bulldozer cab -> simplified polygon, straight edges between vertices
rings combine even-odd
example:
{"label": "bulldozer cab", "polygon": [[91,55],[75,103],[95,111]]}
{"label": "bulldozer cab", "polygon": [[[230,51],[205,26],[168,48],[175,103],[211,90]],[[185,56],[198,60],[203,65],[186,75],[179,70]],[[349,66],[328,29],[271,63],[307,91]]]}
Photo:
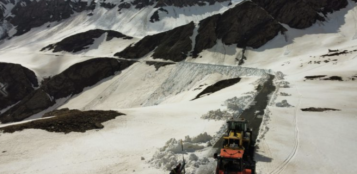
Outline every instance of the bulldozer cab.
{"label": "bulldozer cab", "polygon": [[252,143],[252,131],[248,129],[248,121],[244,119],[232,119],[226,122],[228,127],[226,136],[223,137],[224,141],[223,142],[223,148],[238,149],[247,149]]}
{"label": "bulldozer cab", "polygon": [[228,130],[229,131],[233,131],[238,132],[245,131],[243,132],[247,131],[247,129],[248,121],[247,121],[244,119],[233,119],[228,121],[227,120]]}

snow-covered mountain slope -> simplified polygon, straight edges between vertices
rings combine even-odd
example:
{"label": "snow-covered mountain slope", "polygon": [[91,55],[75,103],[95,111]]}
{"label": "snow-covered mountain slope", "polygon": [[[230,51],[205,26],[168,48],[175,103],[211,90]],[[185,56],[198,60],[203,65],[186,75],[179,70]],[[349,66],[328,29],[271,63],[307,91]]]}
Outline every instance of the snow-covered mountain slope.
{"label": "snow-covered mountain slope", "polygon": [[[357,138],[353,131],[357,124],[355,95],[357,54],[356,39],[357,7],[354,1],[349,0],[344,8],[334,9],[334,13],[317,12],[324,17],[324,22],[318,21],[311,23],[279,22],[287,31],[269,40],[264,40],[266,44],[258,48],[237,48],[237,43],[229,45],[219,37],[202,49],[197,58],[189,55],[181,62],[176,63],[156,58],[157,62],[151,63],[155,49],[149,51],[131,66],[86,88],[82,92],[71,95],[57,97],[57,104],[50,109],[58,108],[114,110],[127,114],[103,123],[104,128],[100,130],[91,130],[84,133],[75,133],[63,134],[31,129],[13,133],[0,133],[0,173],[134,173],[166,173],[181,160],[183,155],[188,162],[187,169],[188,173],[213,173],[215,165],[211,157],[214,150],[209,144],[221,133],[224,121],[205,119],[213,114],[217,118],[233,115],[250,105],[253,97],[257,93],[258,85],[266,80],[266,73],[277,75],[274,81],[277,89],[272,96],[264,115],[256,112],[256,117],[264,117],[258,138],[256,157],[258,173],[357,173],[354,164],[357,160],[353,152],[357,150],[355,145]],[[128,46],[135,47],[140,41],[140,37],[127,40],[116,38],[106,43],[107,34],[102,35],[87,49],[79,53],[57,52],[39,52],[43,47],[60,41],[75,34],[95,28],[84,21],[89,17],[81,13],[67,19],[62,23],[48,29],[44,26],[6,41],[1,45],[1,61],[18,63],[34,71],[38,78],[59,74],[72,65],[101,55],[110,56],[123,50]],[[237,77],[242,78],[238,83],[192,101],[206,87],[220,81]],[[200,24],[196,22],[189,38],[193,46],[197,42],[194,38],[198,37]],[[181,154],[179,139],[183,139],[186,152]],[[302,30],[294,25],[311,24],[312,26]],[[317,112],[320,108],[328,108],[337,110]],[[279,13],[273,14],[273,20],[277,20]],[[41,117],[42,111],[30,119]],[[320,1],[326,4],[337,1]],[[288,4],[281,13],[285,14]],[[204,140],[197,141],[196,135]],[[210,136],[202,135],[206,131]],[[77,73],[71,73],[75,78]],[[306,76],[321,76],[313,78]],[[120,11],[124,14],[125,8]]]}
{"label": "snow-covered mountain slope", "polygon": [[[45,20],[48,16],[47,14],[36,13],[34,19],[41,19],[41,22],[36,23],[38,26],[27,29],[26,33],[7,39],[0,40],[0,51],[2,62],[19,63],[35,72],[40,81],[45,77],[56,75],[70,66],[86,59],[98,57],[111,56],[115,53],[121,51],[130,44],[137,41],[136,38],[145,36],[149,34],[154,34],[175,28],[193,21],[197,22],[211,15],[224,12],[236,4],[241,2],[240,0],[232,1],[232,5],[228,6],[228,2],[222,1],[218,1],[214,3],[207,3],[201,6],[192,4],[188,5],[183,4],[183,7],[179,7],[167,5],[160,8],[171,8],[170,15],[166,17],[162,17],[154,23],[150,22],[150,14],[159,8],[150,3],[141,7],[137,6],[140,1],[134,2],[129,2],[114,1],[105,1],[115,5],[113,8],[106,8],[101,5],[104,2],[98,1],[95,5],[94,11],[85,7],[84,11],[68,11],[68,17],[54,20]],[[133,40],[116,40],[114,39],[107,43],[107,47],[104,43],[100,43],[100,37],[87,54],[72,55],[56,54],[57,55],[38,52],[42,48],[60,41],[75,34],[88,31],[93,29],[114,30],[122,33],[128,36],[134,36]],[[26,21],[31,23],[37,21],[26,18],[33,15],[30,12],[38,10],[36,4],[32,5],[23,5],[29,3],[43,3],[47,7],[43,9],[53,13],[58,13],[62,10],[53,10],[54,6],[44,3],[47,0],[35,1],[4,1],[0,1],[6,6],[6,14],[0,23],[0,31],[4,31],[8,38],[12,36],[17,32],[17,26],[8,21],[7,16],[15,16],[11,11],[18,5],[24,12],[19,14],[19,18],[23,15]],[[59,71],[49,70],[43,70],[47,65],[54,63],[54,60],[59,60],[58,58],[64,59],[60,65]],[[122,8],[119,15],[118,11],[122,3],[134,4],[127,8]],[[79,3],[78,6],[82,6],[79,1],[74,1],[70,3]],[[86,6],[92,4],[85,2]],[[69,58],[72,62],[68,65]],[[26,27],[30,26],[20,23]],[[42,19],[42,15],[47,16]],[[100,52],[92,50],[101,50]],[[107,51],[102,50],[107,48]],[[40,69],[36,66],[39,65]]]}
{"label": "snow-covered mountain slope", "polygon": [[39,27],[44,26],[51,28],[58,25],[71,18],[81,18],[82,26],[89,27],[86,29],[95,29],[116,30],[130,36],[140,37],[165,31],[188,23],[192,21],[197,22],[211,15],[223,12],[228,9],[232,5],[237,4],[243,0],[232,0],[234,1],[222,0],[192,1],[160,1],[150,0],[146,1],[130,0],[123,1],[117,0],[84,1],[44,0],[35,1],[25,0],[15,0],[11,1],[5,0],[1,0],[0,32],[0,38],[6,37],[19,36]]}

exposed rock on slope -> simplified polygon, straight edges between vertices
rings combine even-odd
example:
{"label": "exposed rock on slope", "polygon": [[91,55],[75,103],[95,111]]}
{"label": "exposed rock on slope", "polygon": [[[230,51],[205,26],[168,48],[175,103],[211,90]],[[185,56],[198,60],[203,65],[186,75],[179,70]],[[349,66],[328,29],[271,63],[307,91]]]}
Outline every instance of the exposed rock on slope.
{"label": "exposed rock on slope", "polygon": [[56,117],[41,120],[37,120],[26,123],[3,127],[5,128],[0,128],[2,130],[6,133],[12,133],[16,131],[21,131],[25,129],[42,129],[51,132],[62,132],[66,133],[75,132],[84,132],[88,130],[95,129],[100,129],[104,127],[101,123],[115,118],[116,117],[124,114],[114,111],[83,111],[75,110],[61,109],[51,113],[46,113]]}
{"label": "exposed rock on slope", "polygon": [[25,33],[35,27],[38,27],[48,22],[60,21],[60,20],[69,18],[73,13],[85,10],[87,7],[87,2],[76,1],[76,2],[65,0],[50,0],[52,1],[44,0],[40,0],[36,1],[30,0],[23,0],[18,3],[13,2],[15,1],[9,1],[15,5],[11,12],[13,14],[5,19],[15,26],[17,31],[15,35],[20,35]]}
{"label": "exposed rock on slope", "polygon": [[0,87],[4,86],[4,89],[0,89],[0,90],[4,90],[5,94],[0,93],[0,110],[1,110],[12,105],[13,105],[18,102],[28,94],[34,91],[34,87],[38,87],[38,82],[35,73],[28,69],[18,64],[4,63],[0,63]]}
{"label": "exposed rock on slope", "polygon": [[158,4],[157,2],[156,7],[172,6],[181,7],[188,6],[192,6],[197,5],[202,6],[207,4],[212,5],[217,2],[222,2],[231,1],[229,0],[158,0]]}
{"label": "exposed rock on slope", "polygon": [[[259,6],[251,2],[244,2],[225,12],[225,13],[212,16],[201,21],[196,38],[196,43],[194,47],[193,56],[197,56],[203,49],[207,49],[213,47],[219,38],[224,43],[228,45],[235,44],[239,47],[249,47],[258,48],[273,38],[280,32],[284,32],[286,29],[282,26],[264,10]],[[153,58],[159,58],[176,61],[182,61],[187,57],[187,53],[191,51],[192,45],[191,47],[192,42],[190,38],[192,36],[195,25],[191,23],[163,33],[150,36],[144,38],[133,46],[128,47],[120,53],[116,53],[115,56],[133,59],[141,58],[150,52],[154,50]]]}
{"label": "exposed rock on slope", "polygon": [[217,25],[216,34],[217,32],[217,37],[222,39],[222,42],[228,45],[233,44],[237,44],[238,47],[250,47],[257,48],[263,45],[267,42],[273,38],[280,32],[284,32],[286,29],[284,28],[265,11],[255,4],[247,1],[223,13]]}
{"label": "exposed rock on slope", "polygon": [[199,5],[199,6],[208,5],[212,5],[217,2],[222,2],[231,1],[229,0],[133,0],[130,2],[123,2],[118,5],[120,11],[123,9],[128,9],[132,6],[133,6],[137,9],[140,9],[149,6],[153,5],[156,3],[155,7],[161,7],[170,6],[181,7]]}
{"label": "exposed rock on slope", "polygon": [[168,11],[162,8],[158,8],[160,9],[156,10],[150,18],[150,22],[152,22],[152,23],[160,20],[159,14],[160,10],[162,12],[166,12],[164,13],[168,14]]}
{"label": "exposed rock on slope", "polygon": [[120,71],[128,67],[135,62],[131,61],[120,61],[116,59],[108,58],[99,58],[95,59],[92,59],[84,62],[78,63],[72,66],[63,72],[53,77],[42,85],[40,88],[26,96],[23,100],[4,113],[0,115],[0,121],[4,123],[8,122],[19,121],[29,117],[55,104],[57,99],[66,97],[77,94],[83,91],[84,88],[95,84],[101,80],[107,77],[114,75],[115,72]]}
{"label": "exposed rock on slope", "polygon": [[154,50],[153,58],[161,58],[167,60],[177,61],[181,61],[186,58],[188,53],[192,47],[192,42],[190,38],[193,34],[193,30],[195,26],[193,22],[188,24],[174,29],[169,31],[150,36],[145,37],[133,46],[131,45],[122,51],[113,55],[116,56],[132,59],[137,59],[142,57]]}
{"label": "exposed rock on slope", "polygon": [[219,81],[216,83],[210,86],[209,86],[206,88],[201,92],[193,99],[191,100],[194,100],[199,98],[206,94],[214,93],[218,91],[233,85],[237,83],[242,79],[238,77],[239,78],[228,79],[220,81]]}
{"label": "exposed rock on slope", "polygon": [[156,71],[160,69],[162,67],[164,67],[168,65],[172,65],[176,63],[170,62],[160,62],[150,61],[146,61],[146,64],[151,66],[152,65],[155,67]]}
{"label": "exposed rock on slope", "polygon": [[129,37],[119,32],[108,30],[94,29],[96,30],[91,30],[81,33],[76,34],[66,38],[57,43],[49,45],[43,48],[41,51],[48,50],[53,50],[53,52],[61,52],[59,51],[73,52],[73,53],[86,49],[91,45],[94,43],[95,39],[99,38],[100,37],[107,32],[106,41],[109,41],[114,38],[132,39],[132,37]]}
{"label": "exposed rock on slope", "polygon": [[193,56],[197,57],[200,52],[204,49],[212,48],[216,43],[217,39],[221,39],[223,43],[228,45],[235,44],[239,47],[243,48],[248,47],[258,48],[276,36],[280,32],[286,31],[286,29],[282,26],[264,10],[260,7],[254,3],[248,1],[238,5],[222,14],[218,14],[211,17],[205,19],[201,21],[199,26],[198,33],[199,33],[196,37],[196,44],[193,52]]}
{"label": "exposed rock on slope", "polygon": [[0,0],[0,19],[1,21],[4,17],[5,9],[5,5],[6,1],[4,0]]}
{"label": "exposed rock on slope", "polygon": [[218,21],[221,17],[221,14],[217,14],[217,15],[212,16],[201,21],[200,21],[199,25],[198,34],[195,39],[196,41],[196,43],[193,52],[193,56],[196,57],[197,57],[200,52],[205,49],[212,48],[217,42],[216,28]]}
{"label": "exposed rock on slope", "polygon": [[112,9],[117,5],[112,3],[107,3],[104,1],[105,2],[100,2],[100,6],[108,9]]}
{"label": "exposed rock on slope", "polygon": [[332,111],[341,111],[339,109],[329,108],[320,108],[310,107],[308,108],[304,108],[300,109],[303,111],[312,112],[317,112]]}
{"label": "exposed rock on slope", "polygon": [[[194,49],[192,53],[193,57],[197,57],[202,50],[212,48],[216,43],[219,38],[224,44],[229,45],[235,44],[241,48],[249,47],[258,48],[262,46],[280,33],[284,33],[286,30],[279,22],[285,23],[294,28],[307,28],[314,24],[317,20],[324,21],[325,19],[324,15],[338,10],[347,6],[347,0],[326,0],[320,1],[316,0],[308,1],[298,0],[300,1],[280,0],[275,1],[269,0],[255,0],[247,1],[241,3],[221,14],[214,15],[203,20],[199,23],[198,34],[195,39]],[[153,56],[155,58],[160,58],[168,60],[180,61],[186,59],[189,48],[181,45],[190,43],[187,39],[191,31],[190,24],[164,33],[146,37],[133,46],[130,46],[120,53],[114,54],[117,56],[134,59],[140,58],[146,55],[151,51],[155,49]],[[167,4],[174,5],[180,1],[159,1],[157,6],[164,2]],[[151,19],[152,22],[159,20],[157,15],[154,14]],[[178,35],[178,33],[185,33],[185,35]],[[176,44],[174,40],[180,40]],[[167,48],[164,44],[170,45]],[[186,0],[181,2],[185,4]]]}
{"label": "exposed rock on slope", "polygon": [[321,21],[325,21],[324,14],[331,13],[347,6],[348,3],[347,0],[311,0],[307,1],[303,0],[294,0],[296,1],[288,0],[251,0],[258,4],[266,10],[275,18],[279,21],[287,24],[291,27],[295,28],[302,29],[312,26],[317,20]]}

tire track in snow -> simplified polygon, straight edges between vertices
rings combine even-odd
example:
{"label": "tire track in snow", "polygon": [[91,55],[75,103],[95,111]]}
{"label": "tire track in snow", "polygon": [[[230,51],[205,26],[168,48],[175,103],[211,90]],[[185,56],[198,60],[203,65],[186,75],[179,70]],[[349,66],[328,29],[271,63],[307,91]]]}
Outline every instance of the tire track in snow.
{"label": "tire track in snow", "polygon": [[301,102],[301,96],[300,92],[296,86],[296,92],[297,90],[299,99],[298,104],[295,109],[294,115],[295,131],[295,142],[293,150],[288,157],[283,161],[284,162],[269,174],[278,174],[282,172],[291,161],[296,155],[298,153],[299,145],[300,145],[299,138],[299,134],[298,119],[297,112],[300,106]]}

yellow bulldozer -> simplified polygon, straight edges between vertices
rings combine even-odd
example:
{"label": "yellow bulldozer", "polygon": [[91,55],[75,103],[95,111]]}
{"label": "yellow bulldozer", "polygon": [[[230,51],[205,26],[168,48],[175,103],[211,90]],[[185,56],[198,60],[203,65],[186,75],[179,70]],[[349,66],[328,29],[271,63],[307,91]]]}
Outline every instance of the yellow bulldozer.
{"label": "yellow bulldozer", "polygon": [[225,173],[234,174],[255,174],[255,168],[254,153],[255,149],[254,145],[255,143],[252,138],[252,129],[248,129],[248,122],[244,119],[231,119],[227,121],[227,132],[225,136],[223,136],[223,142],[222,149],[220,149],[220,154],[215,154],[214,157],[217,161],[216,174],[227,174]]}

